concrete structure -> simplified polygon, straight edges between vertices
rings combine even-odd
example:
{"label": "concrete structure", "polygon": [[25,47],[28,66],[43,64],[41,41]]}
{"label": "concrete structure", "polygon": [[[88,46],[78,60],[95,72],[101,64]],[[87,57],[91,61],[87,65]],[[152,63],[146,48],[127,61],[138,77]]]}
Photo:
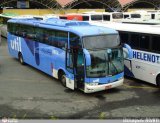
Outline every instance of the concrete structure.
{"label": "concrete structure", "polygon": [[[92,8],[90,7],[97,8],[95,7],[102,8],[108,8],[112,10],[123,10],[125,11],[132,6],[133,6],[140,3],[146,4],[150,5],[151,8],[156,8],[157,10],[160,6],[160,1],[158,0],[84,0],[86,1],[82,0],[30,0],[29,3],[30,3],[30,7],[32,8],[32,4],[34,4],[33,6],[36,8],[38,8],[38,6],[44,6],[42,7],[51,9],[56,8],[60,9],[65,8],[69,9],[70,8],[80,8],[82,4],[86,6],[82,6],[86,8]],[[3,7],[14,7],[14,9],[17,5],[17,0],[1,0],[0,2],[0,6]]]}

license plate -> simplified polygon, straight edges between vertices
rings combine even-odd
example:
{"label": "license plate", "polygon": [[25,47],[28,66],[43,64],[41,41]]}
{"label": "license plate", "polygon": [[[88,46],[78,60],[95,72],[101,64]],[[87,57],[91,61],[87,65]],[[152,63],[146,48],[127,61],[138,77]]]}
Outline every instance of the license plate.
{"label": "license plate", "polygon": [[111,85],[107,85],[109,86],[105,86],[105,89],[109,89],[113,86]]}

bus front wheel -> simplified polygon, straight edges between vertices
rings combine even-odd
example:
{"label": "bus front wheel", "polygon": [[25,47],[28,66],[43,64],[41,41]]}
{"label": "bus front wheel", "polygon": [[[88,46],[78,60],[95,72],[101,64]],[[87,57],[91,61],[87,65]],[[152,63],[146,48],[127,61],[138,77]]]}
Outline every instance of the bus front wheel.
{"label": "bus front wheel", "polygon": [[59,75],[59,79],[64,87],[66,87],[66,76],[64,72],[62,71],[60,71]]}
{"label": "bus front wheel", "polygon": [[23,66],[25,63],[23,59],[23,57],[21,53],[19,53],[19,61]]}
{"label": "bus front wheel", "polygon": [[160,87],[160,75],[158,75],[156,79],[157,86]]}

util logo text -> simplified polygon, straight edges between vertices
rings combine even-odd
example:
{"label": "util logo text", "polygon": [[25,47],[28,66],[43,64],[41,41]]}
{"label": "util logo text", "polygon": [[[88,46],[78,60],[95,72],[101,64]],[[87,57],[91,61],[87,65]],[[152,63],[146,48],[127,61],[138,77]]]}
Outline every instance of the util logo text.
{"label": "util logo text", "polygon": [[13,38],[15,39],[11,40],[11,49],[15,50],[19,52],[21,52],[21,42],[19,37],[17,38]]}

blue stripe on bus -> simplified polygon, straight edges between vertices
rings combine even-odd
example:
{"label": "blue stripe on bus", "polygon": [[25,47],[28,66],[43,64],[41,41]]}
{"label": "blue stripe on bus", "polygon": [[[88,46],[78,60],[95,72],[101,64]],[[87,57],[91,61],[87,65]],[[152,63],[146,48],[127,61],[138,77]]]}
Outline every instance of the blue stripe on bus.
{"label": "blue stripe on bus", "polygon": [[30,40],[25,38],[24,41],[26,42],[27,46],[31,52],[34,57],[35,55],[35,60],[37,65],[39,66],[40,64],[39,51],[39,43],[38,42],[30,41]]}
{"label": "blue stripe on bus", "polygon": [[85,81],[87,83],[98,82],[100,84],[106,84],[111,83],[118,80],[118,79],[123,77],[124,76],[124,72],[121,73],[116,75],[109,77],[111,76],[99,78],[86,78]]}
{"label": "blue stripe on bus", "polygon": [[35,42],[35,57],[36,63],[39,67],[40,63],[39,50],[39,43],[37,42]]}
{"label": "blue stripe on bus", "polygon": [[27,45],[27,46],[30,50],[33,56],[34,56],[34,52],[35,48],[34,50],[35,46],[34,48],[34,42],[29,40],[30,39],[24,38],[23,38],[25,42]]}

